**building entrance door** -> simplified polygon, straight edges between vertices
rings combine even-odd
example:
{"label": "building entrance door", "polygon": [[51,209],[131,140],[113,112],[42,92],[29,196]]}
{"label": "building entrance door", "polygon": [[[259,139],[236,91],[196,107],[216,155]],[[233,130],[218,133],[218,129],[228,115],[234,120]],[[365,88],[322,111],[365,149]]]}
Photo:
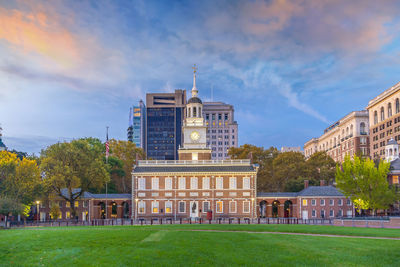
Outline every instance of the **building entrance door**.
{"label": "building entrance door", "polygon": [[308,218],[308,211],[307,210],[303,210],[302,213],[302,219],[307,220]]}
{"label": "building entrance door", "polygon": [[190,216],[191,218],[195,218],[199,217],[199,212],[198,201],[191,201],[190,204]]}

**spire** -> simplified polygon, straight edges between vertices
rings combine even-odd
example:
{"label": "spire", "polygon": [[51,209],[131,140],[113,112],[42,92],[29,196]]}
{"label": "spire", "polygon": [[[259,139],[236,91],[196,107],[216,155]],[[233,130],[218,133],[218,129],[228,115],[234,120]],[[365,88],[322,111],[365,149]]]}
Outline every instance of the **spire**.
{"label": "spire", "polygon": [[193,67],[192,66],[193,72],[193,84],[192,93],[192,97],[197,97],[198,91],[196,85],[196,76],[197,68],[195,63]]}

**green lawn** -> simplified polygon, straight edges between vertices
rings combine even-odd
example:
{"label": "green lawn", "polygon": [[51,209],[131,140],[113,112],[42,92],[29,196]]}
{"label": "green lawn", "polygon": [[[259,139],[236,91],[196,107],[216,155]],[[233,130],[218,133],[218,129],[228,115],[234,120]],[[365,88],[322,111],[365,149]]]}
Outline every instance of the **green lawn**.
{"label": "green lawn", "polygon": [[[274,231],[374,236],[385,236],[400,237],[400,230],[333,227],[327,226],[285,225],[167,225],[161,226],[79,227],[46,228],[7,230],[0,231],[0,265],[11,265],[80,266],[118,266],[129,265],[152,266],[182,266],[199,265],[208,266],[212,265],[223,266],[241,265],[254,266],[302,266],[306,265],[317,266],[399,266],[400,258],[400,240],[381,240],[354,238],[281,235],[262,233],[248,233],[239,231]],[[186,231],[192,229],[234,230],[239,232],[204,232]]]}

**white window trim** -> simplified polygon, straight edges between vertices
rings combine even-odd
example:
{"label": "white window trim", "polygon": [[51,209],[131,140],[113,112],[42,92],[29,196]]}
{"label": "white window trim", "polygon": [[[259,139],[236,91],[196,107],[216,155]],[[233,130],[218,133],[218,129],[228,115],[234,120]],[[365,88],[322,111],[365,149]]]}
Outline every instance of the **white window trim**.
{"label": "white window trim", "polygon": [[[224,208],[223,205],[223,201],[218,201],[216,201],[216,213],[220,213],[219,214],[223,213]],[[221,204],[221,209],[222,207],[221,211],[218,211],[218,203],[220,202]]]}
{"label": "white window trim", "polygon": [[[335,200],[334,199],[330,199],[329,201],[329,205],[332,206],[336,205],[335,204]],[[331,203],[332,200],[332,205]]]}
{"label": "white window trim", "polygon": [[[316,217],[317,215],[317,211],[314,209],[313,208],[311,215],[313,216],[311,217]],[[314,214],[313,215],[313,213],[314,213]]]}
{"label": "white window trim", "polygon": [[[243,201],[243,213],[250,213],[251,211],[251,206],[250,201]],[[245,202],[247,204],[248,203],[249,210],[247,211],[245,211],[245,205],[246,207]]]}
{"label": "white window trim", "polygon": [[138,178],[138,190],[146,190],[146,179],[144,178]]}
{"label": "white window trim", "polygon": [[[317,201],[315,200],[317,199],[312,199],[311,201],[311,205],[314,206],[316,206]],[[314,203],[313,204],[313,202],[314,202]]]}
{"label": "white window trim", "polygon": [[[251,186],[251,181],[250,177],[244,177],[243,180],[243,189],[249,190]],[[248,183],[245,182],[247,179]]]}
{"label": "white window trim", "polygon": [[[335,212],[332,208],[329,213],[329,217],[334,217],[335,216]],[[331,216],[331,212],[332,210],[332,214]]]}
{"label": "white window trim", "polygon": [[[223,177],[216,177],[216,189],[218,190],[222,190],[223,188]],[[221,181],[221,183],[217,182],[220,181]]]}
{"label": "white window trim", "polygon": [[[184,201],[179,201],[178,204],[178,213],[186,213],[186,202]],[[184,211],[181,211],[180,208],[180,203],[184,203]]]}
{"label": "white window trim", "polygon": [[[170,214],[173,212],[173,208],[172,201],[166,201],[165,204],[165,213]],[[167,203],[171,205],[170,206],[171,211],[169,212],[167,212]]]}
{"label": "white window trim", "polygon": [[152,180],[152,190],[159,190],[159,178],[153,177]]}
{"label": "white window trim", "polygon": [[207,213],[207,211],[204,206],[205,203],[208,203],[209,210],[210,208],[210,201],[203,201],[202,208],[202,213]]}
{"label": "white window trim", "polygon": [[[320,199],[320,206],[325,206],[325,201],[326,203],[325,199]],[[323,204],[321,203],[323,200]]]}
{"label": "white window trim", "polygon": [[[138,214],[145,214],[146,212],[146,202],[144,201],[139,201],[138,204]],[[140,211],[140,203],[143,203],[143,212]]]}
{"label": "white window trim", "polygon": [[[210,177],[203,177],[202,182],[202,189],[204,189],[209,190],[210,188]],[[206,183],[204,182],[207,181]]]}
{"label": "white window trim", "polygon": [[[235,201],[230,201],[229,204],[229,213],[237,213],[237,202]],[[231,210],[231,204],[234,204],[234,211]]]}
{"label": "white window trim", "polygon": [[229,180],[229,189],[232,190],[236,190],[237,188],[237,178],[235,177],[230,177]]}
{"label": "white window trim", "polygon": [[[172,179],[171,177],[167,177],[166,179],[165,177],[165,190],[172,190],[172,182],[173,184]],[[167,186],[167,180],[170,181],[168,188]]]}
{"label": "white window trim", "polygon": [[197,190],[198,188],[198,178],[196,177],[191,177],[190,184],[191,191],[192,190]]}
{"label": "white window trim", "polygon": [[[185,190],[186,188],[186,178],[184,177],[179,177],[178,180],[178,188],[181,190]],[[182,187],[181,185],[183,185],[183,189]],[[182,181],[184,182],[181,182]]]}
{"label": "white window trim", "polygon": [[343,201],[344,200],[340,199],[338,201],[338,206],[343,206]]}
{"label": "white window trim", "polygon": [[[160,212],[159,203],[158,201],[152,201],[152,212],[150,213],[154,214],[158,214]],[[153,204],[157,203],[157,212],[154,212],[155,205]]]}

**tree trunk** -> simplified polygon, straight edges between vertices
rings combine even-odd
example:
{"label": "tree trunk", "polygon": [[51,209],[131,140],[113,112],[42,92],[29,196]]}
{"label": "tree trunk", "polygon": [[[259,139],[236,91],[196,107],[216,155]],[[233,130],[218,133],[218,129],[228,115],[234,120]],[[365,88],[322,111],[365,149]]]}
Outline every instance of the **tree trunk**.
{"label": "tree trunk", "polygon": [[76,210],[74,204],[75,201],[74,200],[70,200],[70,203],[71,215],[74,220],[76,216]]}

